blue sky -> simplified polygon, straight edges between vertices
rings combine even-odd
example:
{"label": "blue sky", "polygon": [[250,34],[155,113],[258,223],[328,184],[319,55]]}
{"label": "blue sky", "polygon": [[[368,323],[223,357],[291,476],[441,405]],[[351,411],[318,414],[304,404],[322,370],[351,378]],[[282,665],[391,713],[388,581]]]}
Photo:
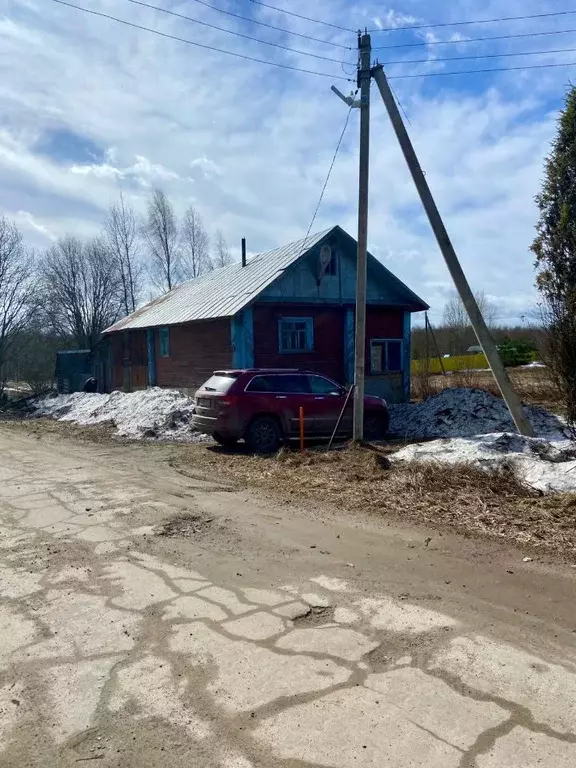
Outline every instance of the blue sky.
{"label": "blue sky", "polygon": [[[121,189],[141,213],[152,185],[162,185],[181,214],[190,203],[199,209],[209,230],[221,228],[234,248],[244,235],[254,253],[305,235],[345,118],[346,108],[329,90],[333,83],[348,91],[347,75],[354,72],[355,34],[297,19],[248,0],[207,0],[208,4],[286,30],[282,32],[220,13],[196,0],[149,0],[153,4],[226,29],[299,50],[295,53],[237,37],[123,0],[77,0],[77,4],[206,45],[290,66],[326,72],[331,77],[317,77],[203,50],[79,12],[47,0],[0,0],[0,210],[17,221],[29,243],[41,249],[66,232],[95,235],[110,203]],[[408,118],[411,136],[470,281],[500,305],[502,320],[515,320],[534,306],[532,257],[529,251],[537,215],[533,199],[540,186],[544,158],[554,134],[556,114],[575,67],[402,79],[406,75],[576,61],[576,42],[576,13],[546,18],[406,31],[374,32],[374,55],[388,64],[386,68]],[[370,249],[432,305],[432,319],[438,322],[452,285],[424,216],[375,88],[373,94],[370,222]],[[568,0],[454,0],[450,3],[428,1],[270,0],[270,4],[349,28],[382,28],[575,10]],[[358,115],[354,112],[314,229],[338,223],[356,234]],[[537,52],[541,55],[442,62],[447,57]],[[545,32],[558,34],[473,43],[470,38]],[[327,43],[310,40],[287,32],[309,35]],[[304,55],[328,56],[333,62]]]}

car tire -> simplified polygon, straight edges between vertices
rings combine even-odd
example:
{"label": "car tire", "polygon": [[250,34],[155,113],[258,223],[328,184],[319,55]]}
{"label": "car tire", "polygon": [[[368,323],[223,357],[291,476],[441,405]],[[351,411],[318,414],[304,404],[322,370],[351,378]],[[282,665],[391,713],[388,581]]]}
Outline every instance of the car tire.
{"label": "car tire", "polygon": [[221,447],[230,449],[234,447],[238,442],[238,438],[226,437],[217,432],[212,435],[214,439]]}
{"label": "car tire", "polygon": [[390,419],[388,414],[376,413],[367,413],[364,418],[364,436],[366,441],[371,442],[384,439],[388,432]]}
{"label": "car tire", "polygon": [[282,442],[282,432],[278,423],[273,417],[267,416],[261,416],[255,418],[250,424],[245,435],[245,441],[249,449],[255,453],[264,454],[271,454],[276,452],[280,449]]}

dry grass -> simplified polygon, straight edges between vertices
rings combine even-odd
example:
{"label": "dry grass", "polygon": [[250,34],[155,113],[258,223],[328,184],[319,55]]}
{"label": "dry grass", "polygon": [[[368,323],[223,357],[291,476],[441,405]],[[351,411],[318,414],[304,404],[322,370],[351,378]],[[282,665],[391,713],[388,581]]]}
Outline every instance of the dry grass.
{"label": "dry grass", "polygon": [[302,454],[285,450],[273,458],[226,453],[217,449],[194,447],[183,451],[173,458],[175,466],[197,470],[203,468],[222,476],[232,477],[248,486],[260,486],[275,494],[299,502],[313,501],[346,510],[368,512],[406,521],[447,528],[467,534],[473,533],[498,537],[517,543],[572,555],[576,554],[576,495],[544,496],[520,483],[511,472],[489,473],[471,465],[449,466],[433,463],[405,463],[391,466],[388,457],[395,447],[380,449],[349,448],[328,453],[318,450]]}
{"label": "dry grass", "polygon": [[[565,411],[562,398],[547,369],[519,369],[509,369],[509,374],[514,387],[525,404],[544,407],[556,414],[561,414]],[[501,397],[497,384],[490,371],[457,371],[445,376],[439,375],[432,375],[428,377],[421,376],[413,378],[412,395],[414,399],[421,400],[428,396],[437,394],[448,388],[473,388],[485,390],[496,396]]]}

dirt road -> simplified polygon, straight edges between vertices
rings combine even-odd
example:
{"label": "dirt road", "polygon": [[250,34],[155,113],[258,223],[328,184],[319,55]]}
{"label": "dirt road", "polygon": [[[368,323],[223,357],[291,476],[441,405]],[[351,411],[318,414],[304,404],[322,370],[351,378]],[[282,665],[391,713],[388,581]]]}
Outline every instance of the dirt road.
{"label": "dirt road", "polygon": [[169,467],[171,449],[137,445],[91,445],[56,436],[33,437],[28,430],[0,427],[0,764],[11,768],[69,766],[95,761],[104,768],[311,768],[315,766],[401,768],[572,768],[576,763],[576,569],[539,560],[523,563],[524,553],[489,543],[388,525],[360,514],[349,516],[335,510],[283,508],[246,490],[228,488],[215,478],[185,477]]}

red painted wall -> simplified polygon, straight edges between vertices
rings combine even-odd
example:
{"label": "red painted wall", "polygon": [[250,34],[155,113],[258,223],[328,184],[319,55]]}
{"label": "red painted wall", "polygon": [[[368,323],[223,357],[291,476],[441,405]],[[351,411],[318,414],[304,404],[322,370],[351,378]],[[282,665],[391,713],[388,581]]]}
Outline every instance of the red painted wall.
{"label": "red painted wall", "polygon": [[[340,382],[344,380],[344,326],[345,310],[341,308],[294,305],[266,305],[254,305],[253,313],[254,321],[254,362],[256,367],[305,368],[325,374]],[[312,317],[314,326],[314,351],[307,353],[283,354],[279,352],[278,331],[278,319],[282,317]]]}
{"label": "red painted wall", "polygon": [[156,377],[158,386],[178,388],[197,389],[211,376],[214,370],[221,368],[231,368],[232,362],[230,319],[223,318],[218,320],[205,321],[170,327],[170,357],[161,357],[159,353],[159,330],[155,329]]}

